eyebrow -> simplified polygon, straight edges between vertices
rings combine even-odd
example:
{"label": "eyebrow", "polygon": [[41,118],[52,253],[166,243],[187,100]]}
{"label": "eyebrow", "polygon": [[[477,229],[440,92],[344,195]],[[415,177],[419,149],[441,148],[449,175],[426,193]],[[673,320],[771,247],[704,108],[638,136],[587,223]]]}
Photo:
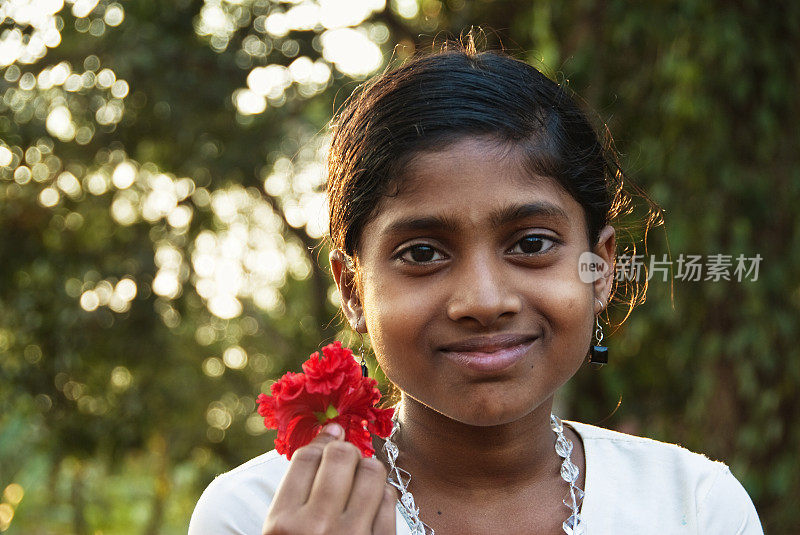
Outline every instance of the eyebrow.
{"label": "eyebrow", "polygon": [[[531,217],[544,217],[557,220],[567,221],[569,218],[564,210],[559,206],[546,202],[536,202],[523,204],[505,206],[490,213],[490,222],[495,227],[503,226],[514,221]],[[440,230],[450,232],[457,232],[459,227],[457,218],[449,215],[435,215],[437,216],[409,217],[398,219],[387,226],[384,230],[384,234],[391,234],[414,231],[427,230]]]}

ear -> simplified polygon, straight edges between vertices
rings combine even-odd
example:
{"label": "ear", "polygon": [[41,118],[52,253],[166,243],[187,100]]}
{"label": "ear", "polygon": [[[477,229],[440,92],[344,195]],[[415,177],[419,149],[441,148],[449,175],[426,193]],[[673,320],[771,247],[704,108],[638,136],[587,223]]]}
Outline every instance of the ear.
{"label": "ear", "polygon": [[329,259],[332,271],[341,299],[341,307],[352,328],[358,332],[366,333],[366,321],[364,320],[363,307],[359,295],[355,279],[355,267],[352,260],[345,253],[338,249],[334,249],[329,255]]}
{"label": "ear", "polygon": [[[603,302],[603,309],[608,305],[614,281],[614,272],[613,268],[616,249],[615,232],[614,227],[607,225],[600,231],[597,243],[592,252],[604,260],[606,268],[601,277],[593,282],[595,297]],[[602,308],[595,312],[600,313]],[[594,307],[598,307],[597,302]]]}

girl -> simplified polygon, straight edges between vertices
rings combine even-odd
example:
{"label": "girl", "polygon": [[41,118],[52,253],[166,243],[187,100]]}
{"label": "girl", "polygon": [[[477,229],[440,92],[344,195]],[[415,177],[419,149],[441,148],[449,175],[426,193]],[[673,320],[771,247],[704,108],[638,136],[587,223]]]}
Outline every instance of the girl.
{"label": "girl", "polygon": [[[330,262],[346,317],[357,332],[369,335],[379,365],[400,393],[395,432],[385,446],[376,438],[377,459],[361,459],[355,447],[342,440],[342,429],[334,423],[289,461],[271,451],[216,479],[202,495],[193,516],[189,534],[388,534],[395,533],[480,534],[647,533],[725,535],[763,533],[751,499],[726,466],[676,446],[551,417],[553,395],[585,361],[599,317],[614,296],[615,220],[630,204],[612,154],[603,147],[586,118],[564,90],[531,66],[503,55],[469,50],[423,56],[378,77],[350,100],[335,122],[329,160]],[[579,268],[588,255],[601,269],[588,278]],[[394,486],[404,493],[398,502]]]}

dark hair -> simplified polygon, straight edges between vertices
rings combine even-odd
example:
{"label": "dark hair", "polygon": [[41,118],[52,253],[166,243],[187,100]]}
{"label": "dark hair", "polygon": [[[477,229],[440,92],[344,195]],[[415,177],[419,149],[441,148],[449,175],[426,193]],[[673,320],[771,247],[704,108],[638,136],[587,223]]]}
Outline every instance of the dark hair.
{"label": "dark hair", "polygon": [[[374,214],[374,210],[395,179],[402,176],[404,168],[417,152],[444,148],[449,144],[469,136],[483,136],[522,148],[530,172],[556,179],[584,209],[589,245],[596,245],[601,228],[630,210],[631,197],[623,187],[623,176],[609,135],[602,143],[583,111],[579,108],[566,88],[552,81],[534,67],[499,52],[476,52],[471,48],[443,51],[414,58],[399,67],[377,76],[351,95],[332,124],[333,138],[329,154],[327,186],[332,246],[357,260],[357,249],[362,230]],[[643,298],[646,285],[641,289],[634,281],[634,290],[621,299],[631,307]],[[651,208],[644,234],[661,213]]]}

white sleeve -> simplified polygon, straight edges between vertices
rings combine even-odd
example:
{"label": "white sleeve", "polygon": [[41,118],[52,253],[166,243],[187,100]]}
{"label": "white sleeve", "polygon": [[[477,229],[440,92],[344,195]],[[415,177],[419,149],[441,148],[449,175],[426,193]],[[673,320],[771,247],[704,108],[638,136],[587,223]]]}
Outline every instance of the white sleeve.
{"label": "white sleeve", "polygon": [[232,488],[231,479],[221,476],[214,480],[205,490],[198,501],[191,518],[188,530],[188,535],[261,535],[263,522],[270,502],[265,502],[263,496],[257,496],[240,487]]}
{"label": "white sleeve", "polygon": [[274,450],[253,459],[229,472],[220,475],[209,484],[198,501],[192,516],[188,531],[189,535],[261,535],[264,521],[273,498],[281,481],[289,466],[289,461]]}
{"label": "white sleeve", "polygon": [[698,507],[698,521],[699,533],[703,535],[763,535],[763,530],[756,510],[747,492],[738,480],[733,476],[728,467],[723,465],[719,471],[707,495]]}

